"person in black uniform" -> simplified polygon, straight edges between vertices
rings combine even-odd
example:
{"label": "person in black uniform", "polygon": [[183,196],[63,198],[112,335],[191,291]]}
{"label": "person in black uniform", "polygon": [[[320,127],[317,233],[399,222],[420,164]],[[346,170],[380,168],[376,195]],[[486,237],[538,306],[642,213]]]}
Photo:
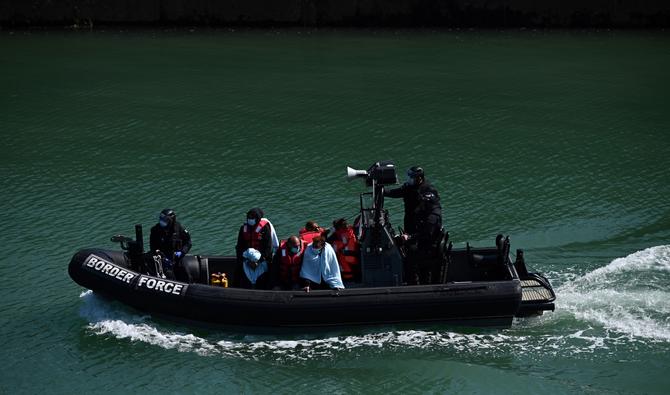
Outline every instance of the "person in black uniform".
{"label": "person in black uniform", "polygon": [[404,222],[405,239],[407,243],[407,260],[408,266],[406,272],[408,283],[413,284],[429,284],[431,280],[431,273],[434,260],[436,245],[442,235],[442,210],[438,191],[425,178],[424,172],[421,167],[415,166],[409,169],[407,173],[408,177],[407,182],[398,188],[384,191],[384,196],[392,198],[403,198],[405,211]]}
{"label": "person in black uniform", "polygon": [[159,250],[163,254],[164,258],[164,264],[168,269],[174,266],[179,273],[183,273],[190,283],[190,277],[188,273],[181,265],[182,257],[188,253],[192,246],[190,233],[177,221],[175,212],[171,209],[163,209],[159,216],[159,222],[151,228],[150,237],[150,251],[152,254]]}

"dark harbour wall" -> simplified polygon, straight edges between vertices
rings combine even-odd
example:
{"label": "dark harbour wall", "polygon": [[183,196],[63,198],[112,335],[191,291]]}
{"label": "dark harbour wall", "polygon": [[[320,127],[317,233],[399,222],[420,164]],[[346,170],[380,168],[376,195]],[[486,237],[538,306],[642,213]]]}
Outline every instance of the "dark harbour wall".
{"label": "dark harbour wall", "polygon": [[670,0],[598,0],[594,1],[576,0],[232,0],[93,0],[71,1],[45,0],[0,0],[0,23],[3,28],[42,26],[151,25],[242,26],[300,26],[323,27],[327,26],[474,27],[666,27],[670,25]]}

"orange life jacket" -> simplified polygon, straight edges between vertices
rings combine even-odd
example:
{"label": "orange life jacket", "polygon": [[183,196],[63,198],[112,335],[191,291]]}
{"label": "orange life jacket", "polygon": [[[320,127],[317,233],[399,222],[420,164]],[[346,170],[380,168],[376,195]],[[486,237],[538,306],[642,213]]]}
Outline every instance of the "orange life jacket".
{"label": "orange life jacket", "polygon": [[278,252],[280,258],[279,267],[279,281],[285,284],[291,283],[296,284],[299,280],[299,275],[301,268],[303,258],[303,254],[306,247],[307,243],[301,240],[300,250],[295,254],[291,255],[286,244],[286,240],[281,242]]}
{"label": "orange life jacket", "polygon": [[353,228],[349,226],[347,228],[336,231],[332,243],[334,249],[340,266],[342,279],[347,280],[351,280],[357,277],[358,271],[360,271],[360,246],[354,232]]}
{"label": "orange life jacket", "polygon": [[299,231],[299,238],[303,240],[307,243],[311,243],[314,237],[321,235],[321,231],[309,231],[302,227]]}
{"label": "orange life jacket", "polygon": [[261,244],[262,237],[261,230],[270,222],[266,219],[261,219],[258,224],[253,227],[245,223],[243,229],[243,238],[247,244],[247,248],[253,248],[257,250],[261,251]]}

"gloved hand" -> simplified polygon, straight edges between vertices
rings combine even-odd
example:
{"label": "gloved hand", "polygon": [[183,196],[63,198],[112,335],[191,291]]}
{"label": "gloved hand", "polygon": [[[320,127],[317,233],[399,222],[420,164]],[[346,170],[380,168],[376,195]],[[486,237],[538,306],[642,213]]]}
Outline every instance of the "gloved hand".
{"label": "gloved hand", "polygon": [[175,257],[180,258],[182,256],[182,252],[180,251],[176,251],[175,253]]}

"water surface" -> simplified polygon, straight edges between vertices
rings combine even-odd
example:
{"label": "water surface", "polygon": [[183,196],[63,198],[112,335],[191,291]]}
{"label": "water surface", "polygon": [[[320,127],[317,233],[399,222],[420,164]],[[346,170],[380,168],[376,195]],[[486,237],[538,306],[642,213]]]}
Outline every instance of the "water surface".
{"label": "water surface", "polygon": [[[665,371],[670,362],[670,147],[670,77],[670,43],[665,32],[430,32],[358,31],[312,32],[286,31],[0,33],[0,131],[4,148],[0,161],[0,208],[5,216],[4,247],[0,259],[0,321],[4,341],[0,392],[286,392],[322,390],[329,392],[438,392],[667,393],[670,383]],[[134,223],[152,226],[161,208],[172,207],[193,235],[195,254],[232,254],[237,230],[249,208],[260,205],[284,238],[312,218],[325,225],[336,218],[354,216],[362,183],[344,181],[345,165],[361,168],[388,158],[403,169],[419,163],[442,194],[445,222],[456,244],[491,245],[497,232],[511,235],[513,248],[525,248],[528,263],[548,276],[558,291],[557,312],[518,321],[508,330],[488,330],[442,326],[354,328],[322,333],[255,334],[179,324],[147,315],[83,290],[67,277],[66,265],[76,249],[91,246],[111,248],[110,235],[132,232]],[[388,200],[394,224],[402,224],[402,203]]]}

